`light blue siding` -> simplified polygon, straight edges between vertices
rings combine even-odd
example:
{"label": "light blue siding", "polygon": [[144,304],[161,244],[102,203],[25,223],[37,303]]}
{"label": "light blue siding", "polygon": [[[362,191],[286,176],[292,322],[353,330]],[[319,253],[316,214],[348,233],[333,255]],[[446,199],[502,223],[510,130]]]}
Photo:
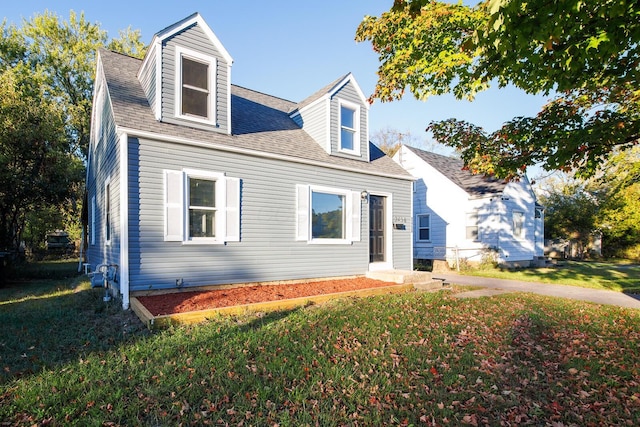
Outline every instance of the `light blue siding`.
{"label": "light blue siding", "polygon": [[[96,201],[96,212],[89,211],[89,218],[95,218],[95,229],[89,231],[90,235],[86,255],[87,261],[94,267],[100,264],[120,264],[120,226],[119,143],[116,132],[109,96],[103,96],[100,103],[94,107],[99,118],[94,121],[101,124],[94,130],[96,134],[88,166],[87,189],[89,202],[94,196]],[[110,191],[111,231],[111,241],[107,244],[106,237],[106,209],[107,205],[106,194],[106,185],[109,181]],[[90,227],[93,221],[88,221]],[[91,235],[94,235],[93,245]]]}
{"label": "light blue siding", "polygon": [[144,63],[144,67],[140,69],[139,80],[154,113],[155,114],[157,96],[156,79],[156,65],[155,45],[151,47],[152,51],[148,53],[148,61]]}
{"label": "light blue siding", "polygon": [[301,127],[321,146],[329,153],[331,148],[329,140],[328,117],[327,103],[323,98],[323,100],[302,111],[293,117],[294,121]]}
{"label": "light blue siding", "polygon": [[[369,260],[368,221],[368,204],[362,203],[361,240],[350,244],[325,245],[296,241],[296,184],[329,186],[359,192],[363,190],[392,194],[394,216],[411,218],[411,182],[406,180],[374,176],[278,160],[144,139],[132,140],[129,148],[130,182],[130,198],[130,283],[132,291],[175,287],[176,279],[183,279],[185,286],[189,286],[341,276],[363,274],[368,270]],[[215,172],[224,172],[227,176],[241,178],[241,240],[223,245],[199,245],[163,241],[163,169],[177,170],[191,168]],[[394,268],[411,269],[411,223],[406,230],[393,230]]]}

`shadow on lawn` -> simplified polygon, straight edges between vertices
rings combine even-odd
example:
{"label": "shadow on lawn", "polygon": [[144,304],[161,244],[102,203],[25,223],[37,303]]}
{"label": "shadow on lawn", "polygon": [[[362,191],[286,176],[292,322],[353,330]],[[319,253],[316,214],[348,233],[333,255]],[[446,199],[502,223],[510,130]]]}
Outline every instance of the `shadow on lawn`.
{"label": "shadow on lawn", "polygon": [[[574,282],[582,280],[586,283],[597,282],[604,288],[611,290],[634,294],[635,293],[640,293],[640,265],[618,264],[581,261],[583,262],[571,261],[551,268],[545,268],[544,276],[552,282]],[[530,278],[531,281],[535,281],[540,278],[540,272],[537,270],[528,271],[524,270],[521,272],[524,279]]]}
{"label": "shadow on lawn", "polygon": [[[58,281],[27,281],[11,284],[0,289],[0,342],[0,384],[27,375],[37,373],[43,369],[51,369],[85,358],[90,354],[110,351],[123,344],[131,343],[152,334],[131,310],[122,310],[120,302],[115,300],[105,303],[103,299],[104,290],[99,288],[91,289],[87,281],[78,278]],[[278,321],[300,310],[296,309],[278,311],[238,318],[237,332],[256,330]]]}
{"label": "shadow on lawn", "polygon": [[123,343],[133,341],[150,334],[132,311],[123,311],[118,302],[105,303],[102,299],[105,291],[101,289],[90,289],[87,283],[77,279],[54,281],[33,281],[10,285],[1,290],[0,307],[0,383],[68,363],[82,358],[91,353],[107,351]]}

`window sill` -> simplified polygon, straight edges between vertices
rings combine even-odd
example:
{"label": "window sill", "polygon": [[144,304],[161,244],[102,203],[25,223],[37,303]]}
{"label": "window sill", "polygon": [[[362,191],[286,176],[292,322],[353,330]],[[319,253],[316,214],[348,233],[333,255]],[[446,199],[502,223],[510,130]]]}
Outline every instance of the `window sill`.
{"label": "window sill", "polygon": [[197,238],[190,240],[182,241],[183,246],[184,245],[224,245],[225,243],[224,241],[216,240],[217,239],[203,238]]}
{"label": "window sill", "polygon": [[345,239],[314,239],[307,241],[308,244],[327,245],[348,245],[352,244],[352,241]]}
{"label": "window sill", "polygon": [[208,125],[213,127],[217,127],[217,122],[213,119],[208,119],[203,117],[192,115],[188,115],[176,113],[175,118],[178,119],[197,123],[202,124]]}
{"label": "window sill", "polygon": [[370,262],[369,265],[369,271],[379,271],[392,270],[393,266],[391,262],[387,261],[378,261],[376,262]]}
{"label": "window sill", "polygon": [[342,148],[338,149],[338,153],[351,156],[360,157],[361,157],[361,155],[360,151],[351,150],[341,149]]}

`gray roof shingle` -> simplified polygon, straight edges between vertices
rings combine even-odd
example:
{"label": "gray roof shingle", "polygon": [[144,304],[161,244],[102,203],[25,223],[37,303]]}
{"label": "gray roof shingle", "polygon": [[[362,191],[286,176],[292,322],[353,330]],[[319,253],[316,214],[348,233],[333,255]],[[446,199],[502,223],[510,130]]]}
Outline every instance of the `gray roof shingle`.
{"label": "gray roof shingle", "polygon": [[463,170],[464,164],[462,160],[437,154],[419,149],[406,145],[408,149],[437,170],[450,180],[472,196],[476,197],[502,193],[507,185],[506,181],[500,180],[482,175],[474,174],[467,170]]}
{"label": "gray roof shingle", "polygon": [[347,75],[342,76],[324,87],[320,89],[313,94],[297,104],[291,112],[298,111],[302,109],[306,106],[312,104],[312,103],[326,95],[334,89],[336,85],[345,79],[350,74],[345,74]]}
{"label": "gray roof shingle", "polygon": [[410,175],[400,166],[370,143],[370,163],[362,161],[330,155],[290,118],[289,112],[299,107],[296,103],[235,85],[231,86],[232,122],[232,135],[199,129],[187,126],[157,121],[151,108],[137,76],[142,60],[103,49],[99,53],[117,127],[203,142],[209,142],[222,146],[247,150],[255,152],[289,157],[292,161],[319,162],[333,168],[355,170],[366,174],[392,176],[411,179]]}

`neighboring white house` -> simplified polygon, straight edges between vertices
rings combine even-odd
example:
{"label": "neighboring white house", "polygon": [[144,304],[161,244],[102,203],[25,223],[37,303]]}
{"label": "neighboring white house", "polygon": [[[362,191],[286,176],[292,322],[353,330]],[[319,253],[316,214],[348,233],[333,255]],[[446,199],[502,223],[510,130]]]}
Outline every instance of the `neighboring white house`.
{"label": "neighboring white house", "polygon": [[451,267],[463,260],[472,263],[481,263],[487,255],[500,264],[514,266],[528,266],[539,261],[544,255],[544,233],[543,208],[538,203],[528,179],[524,177],[519,181],[507,182],[475,174],[463,169],[461,160],[421,150],[403,144],[393,158],[416,178],[413,191],[414,260],[446,260]]}
{"label": "neighboring white house", "polygon": [[[196,286],[361,275],[373,270],[412,269],[411,223],[398,227],[398,217],[410,220],[412,176],[369,142],[369,104],[352,74],[345,74],[304,100],[297,103],[231,84],[232,58],[202,17],[196,13],[156,33],[143,60],[102,49],[98,52],[87,174],[87,261],[93,269],[108,268],[110,285],[127,308],[131,292]],[[260,72],[259,63],[242,65]]]}

